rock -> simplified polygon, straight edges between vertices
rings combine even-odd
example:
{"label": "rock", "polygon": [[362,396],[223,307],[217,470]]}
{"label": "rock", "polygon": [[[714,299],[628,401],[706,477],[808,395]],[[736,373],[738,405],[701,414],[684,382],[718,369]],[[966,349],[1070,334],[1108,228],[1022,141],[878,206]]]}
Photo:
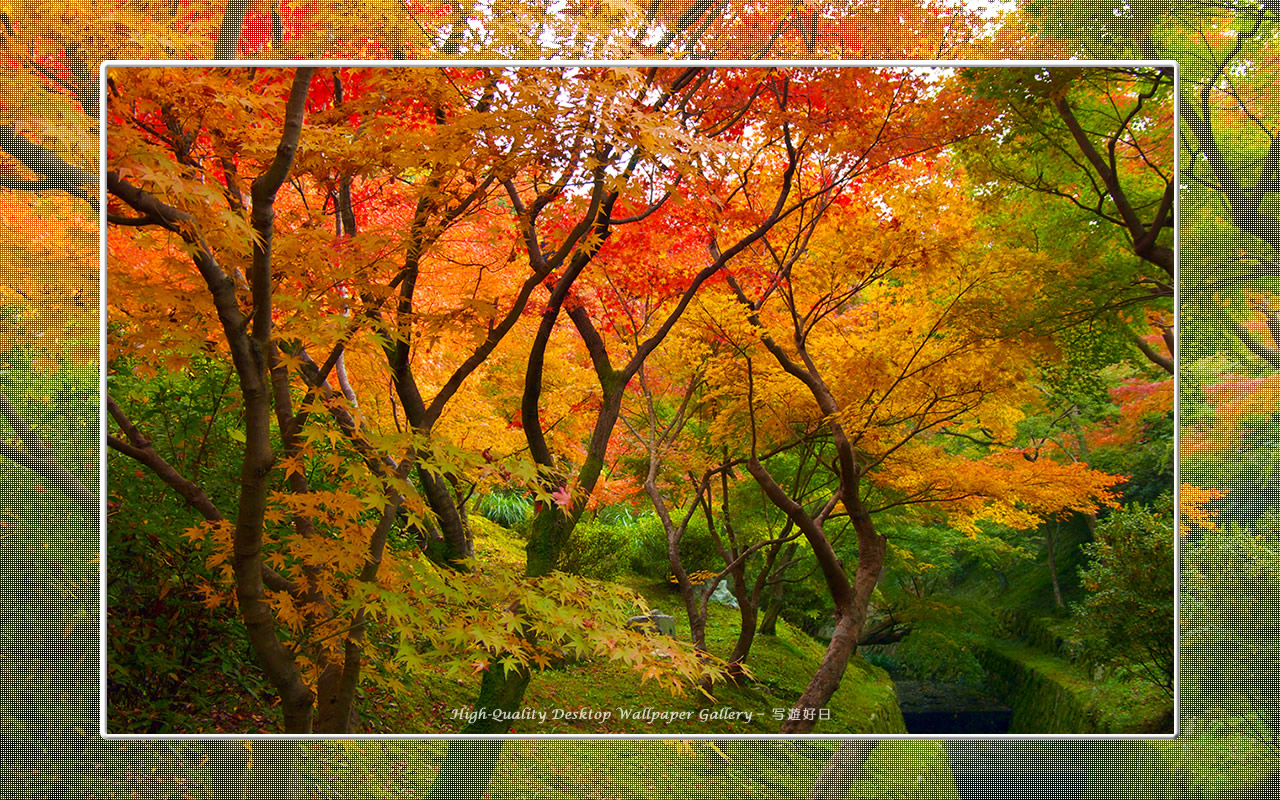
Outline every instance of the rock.
{"label": "rock", "polygon": [[658,634],[669,636],[675,636],[675,621],[673,617],[663,614],[656,609],[652,609],[645,615],[638,615],[629,618],[626,624],[626,628],[652,634]]}
{"label": "rock", "polygon": [[729,579],[725,578],[716,588],[710,597],[710,601],[725,605],[735,609],[739,608],[739,604],[737,600],[733,595],[729,585]]}

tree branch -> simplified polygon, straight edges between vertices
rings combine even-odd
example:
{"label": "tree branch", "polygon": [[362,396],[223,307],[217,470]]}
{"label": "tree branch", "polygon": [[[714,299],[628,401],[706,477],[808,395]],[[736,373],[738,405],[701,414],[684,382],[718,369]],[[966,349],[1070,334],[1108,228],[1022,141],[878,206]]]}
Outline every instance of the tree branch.
{"label": "tree branch", "polygon": [[12,405],[4,392],[0,390],[0,414],[16,435],[21,447],[15,446],[10,441],[0,440],[0,455],[29,470],[49,482],[61,493],[78,506],[82,513],[90,519],[96,519],[99,509],[98,498],[59,463],[50,449],[44,444]]}
{"label": "tree branch", "polygon": [[[150,439],[141,433],[112,397],[108,396],[108,413],[125,435],[125,441],[108,434],[107,443],[110,448],[149,468],[155,475],[178,494],[192,508],[209,521],[216,522],[224,521],[225,517],[217,506],[199,486],[184,476],[155,450]],[[301,587],[264,564],[263,575],[265,585],[272,590],[283,591],[298,597],[302,596]]]}
{"label": "tree branch", "polygon": [[96,177],[87,171],[71,165],[54,152],[30,141],[16,132],[11,124],[0,125],[0,149],[19,161],[28,169],[42,177],[36,181],[6,180],[3,187],[28,191],[59,190],[86,202],[96,211],[98,207],[97,200]]}

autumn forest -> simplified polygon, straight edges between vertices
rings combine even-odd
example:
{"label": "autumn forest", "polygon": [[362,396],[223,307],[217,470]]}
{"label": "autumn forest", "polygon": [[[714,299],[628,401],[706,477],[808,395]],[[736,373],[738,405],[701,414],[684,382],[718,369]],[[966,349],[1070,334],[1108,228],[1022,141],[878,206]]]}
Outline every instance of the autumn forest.
{"label": "autumn forest", "polygon": [[[680,67],[114,67],[106,70],[105,131],[107,729],[114,733],[1060,733],[1173,732],[1174,91],[1172,70],[1153,67],[894,68]],[[1012,694],[1017,675],[1049,660],[1095,703],[1068,720],[1036,714]],[[1209,535],[1212,492],[1183,489],[1184,534]],[[939,692],[1002,712],[931,706]]]}

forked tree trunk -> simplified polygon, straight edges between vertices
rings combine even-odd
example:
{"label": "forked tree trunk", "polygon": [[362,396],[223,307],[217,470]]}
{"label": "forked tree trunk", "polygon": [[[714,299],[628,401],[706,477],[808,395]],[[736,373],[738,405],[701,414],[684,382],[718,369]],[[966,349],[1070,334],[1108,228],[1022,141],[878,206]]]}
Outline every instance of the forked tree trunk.
{"label": "forked tree trunk", "polygon": [[660,463],[655,454],[651,455],[649,473],[645,483],[645,489],[663,526],[666,537],[668,562],[677,583],[690,625],[690,639],[695,648],[703,652],[707,651],[705,639],[707,613],[705,592],[697,593],[689,578],[680,553],[680,544],[690,521],[696,512],[701,494],[708,487],[705,477],[699,488],[698,493],[681,522],[677,525],[672,518],[666,502],[656,484],[657,471]]}
{"label": "forked tree trunk", "polygon": [[[275,461],[271,432],[271,390],[268,359],[274,345],[272,323],[273,276],[271,271],[275,197],[290,171],[301,132],[313,67],[302,67],[295,72],[288,97],[280,141],[270,165],[251,185],[252,266],[249,273],[253,306],[252,318],[242,310],[234,279],[225,272],[190,214],[165,204],[112,173],[106,174],[109,192],[139,212],[167,222],[182,237],[210,293],[240,383],[243,400],[245,445],[240,475],[239,501],[233,536],[233,569],[237,602],[259,665],[278,692],[287,733],[306,733],[312,730],[314,696],[302,678],[292,653],[280,639],[274,614],[266,601],[264,581],[273,574],[264,563],[262,545],[269,483],[268,474]],[[187,494],[189,502],[197,495]]]}
{"label": "forked tree trunk", "polygon": [[[273,296],[272,253],[276,194],[290,172],[302,127],[313,68],[298,68],[291,86],[280,143],[268,169],[251,183],[251,224],[255,234],[249,276],[253,301],[253,317],[248,333],[239,324],[243,316],[237,308],[233,319],[230,308],[219,308],[242,390],[246,442],[240,477],[240,498],[233,538],[233,567],[238,605],[258,662],[279,693],[286,733],[310,733],[313,724],[314,694],[304,682],[293,655],[280,639],[274,614],[265,600],[262,547],[269,482],[268,473],[276,460],[271,441],[272,396],[268,358],[273,346],[272,300]],[[218,304],[236,303],[231,282],[221,273],[208,282]]]}
{"label": "forked tree trunk", "polygon": [[[767,635],[776,635],[776,620],[781,608],[782,596],[782,575],[790,563],[797,546],[793,536],[789,536],[794,524],[789,521],[781,536],[772,543],[754,584],[749,592],[744,589],[737,595],[742,615],[743,634],[738,638],[742,644],[740,660],[745,662],[756,633]],[[763,599],[764,591],[770,584],[771,575],[773,580],[772,602],[768,599]],[[769,603],[769,610],[762,620],[760,612],[764,603]],[[784,544],[790,541],[780,562],[779,557]],[[745,569],[741,578],[745,584]],[[735,657],[739,651],[735,646]]]}
{"label": "forked tree trunk", "polygon": [[785,575],[794,557],[797,544],[793,542],[788,547],[782,558],[782,563],[776,572],[770,598],[766,606],[761,622],[759,631],[760,635],[771,636],[776,636],[776,623],[783,605],[785,589]]}
{"label": "forked tree trunk", "polygon": [[876,533],[870,517],[856,500],[843,499],[850,509],[859,543],[859,560],[855,581],[851,584],[839,559],[819,523],[785,493],[754,455],[748,462],[748,469],[774,504],[790,517],[808,541],[814,553],[835,606],[836,623],[831,640],[820,664],[787,720],[782,724],[781,733],[809,733],[816,723],[817,712],[825,707],[836,690],[859,641],[871,595],[882,569],[886,544],[884,537]]}

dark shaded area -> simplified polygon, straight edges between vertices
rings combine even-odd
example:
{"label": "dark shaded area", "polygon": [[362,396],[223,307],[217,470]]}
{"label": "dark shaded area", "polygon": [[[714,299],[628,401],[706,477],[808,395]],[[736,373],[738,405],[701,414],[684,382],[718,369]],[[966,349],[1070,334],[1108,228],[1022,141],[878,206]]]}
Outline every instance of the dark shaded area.
{"label": "dark shaded area", "polygon": [[949,735],[954,734],[1008,734],[1012,711],[1007,708],[988,710],[962,708],[956,709],[907,713],[903,714],[907,732],[913,734]]}
{"label": "dark shaded area", "polygon": [[1072,768],[1061,764],[1045,763],[1040,770],[1034,769],[1033,765],[1023,764],[1005,765],[995,764],[985,768],[976,768],[970,771],[954,773],[958,796],[962,800],[1064,800],[1080,800],[1087,776],[1087,769],[1083,767]]}
{"label": "dark shaded area", "polygon": [[959,798],[965,800],[1081,800],[1089,774],[1089,763],[1082,749],[1075,745],[1092,743],[993,742],[947,741],[945,746],[952,769]]}
{"label": "dark shaded area", "polygon": [[959,684],[949,683],[930,683],[918,681],[897,681],[895,686],[908,734],[1008,734],[1012,713],[1011,708],[989,693]]}

